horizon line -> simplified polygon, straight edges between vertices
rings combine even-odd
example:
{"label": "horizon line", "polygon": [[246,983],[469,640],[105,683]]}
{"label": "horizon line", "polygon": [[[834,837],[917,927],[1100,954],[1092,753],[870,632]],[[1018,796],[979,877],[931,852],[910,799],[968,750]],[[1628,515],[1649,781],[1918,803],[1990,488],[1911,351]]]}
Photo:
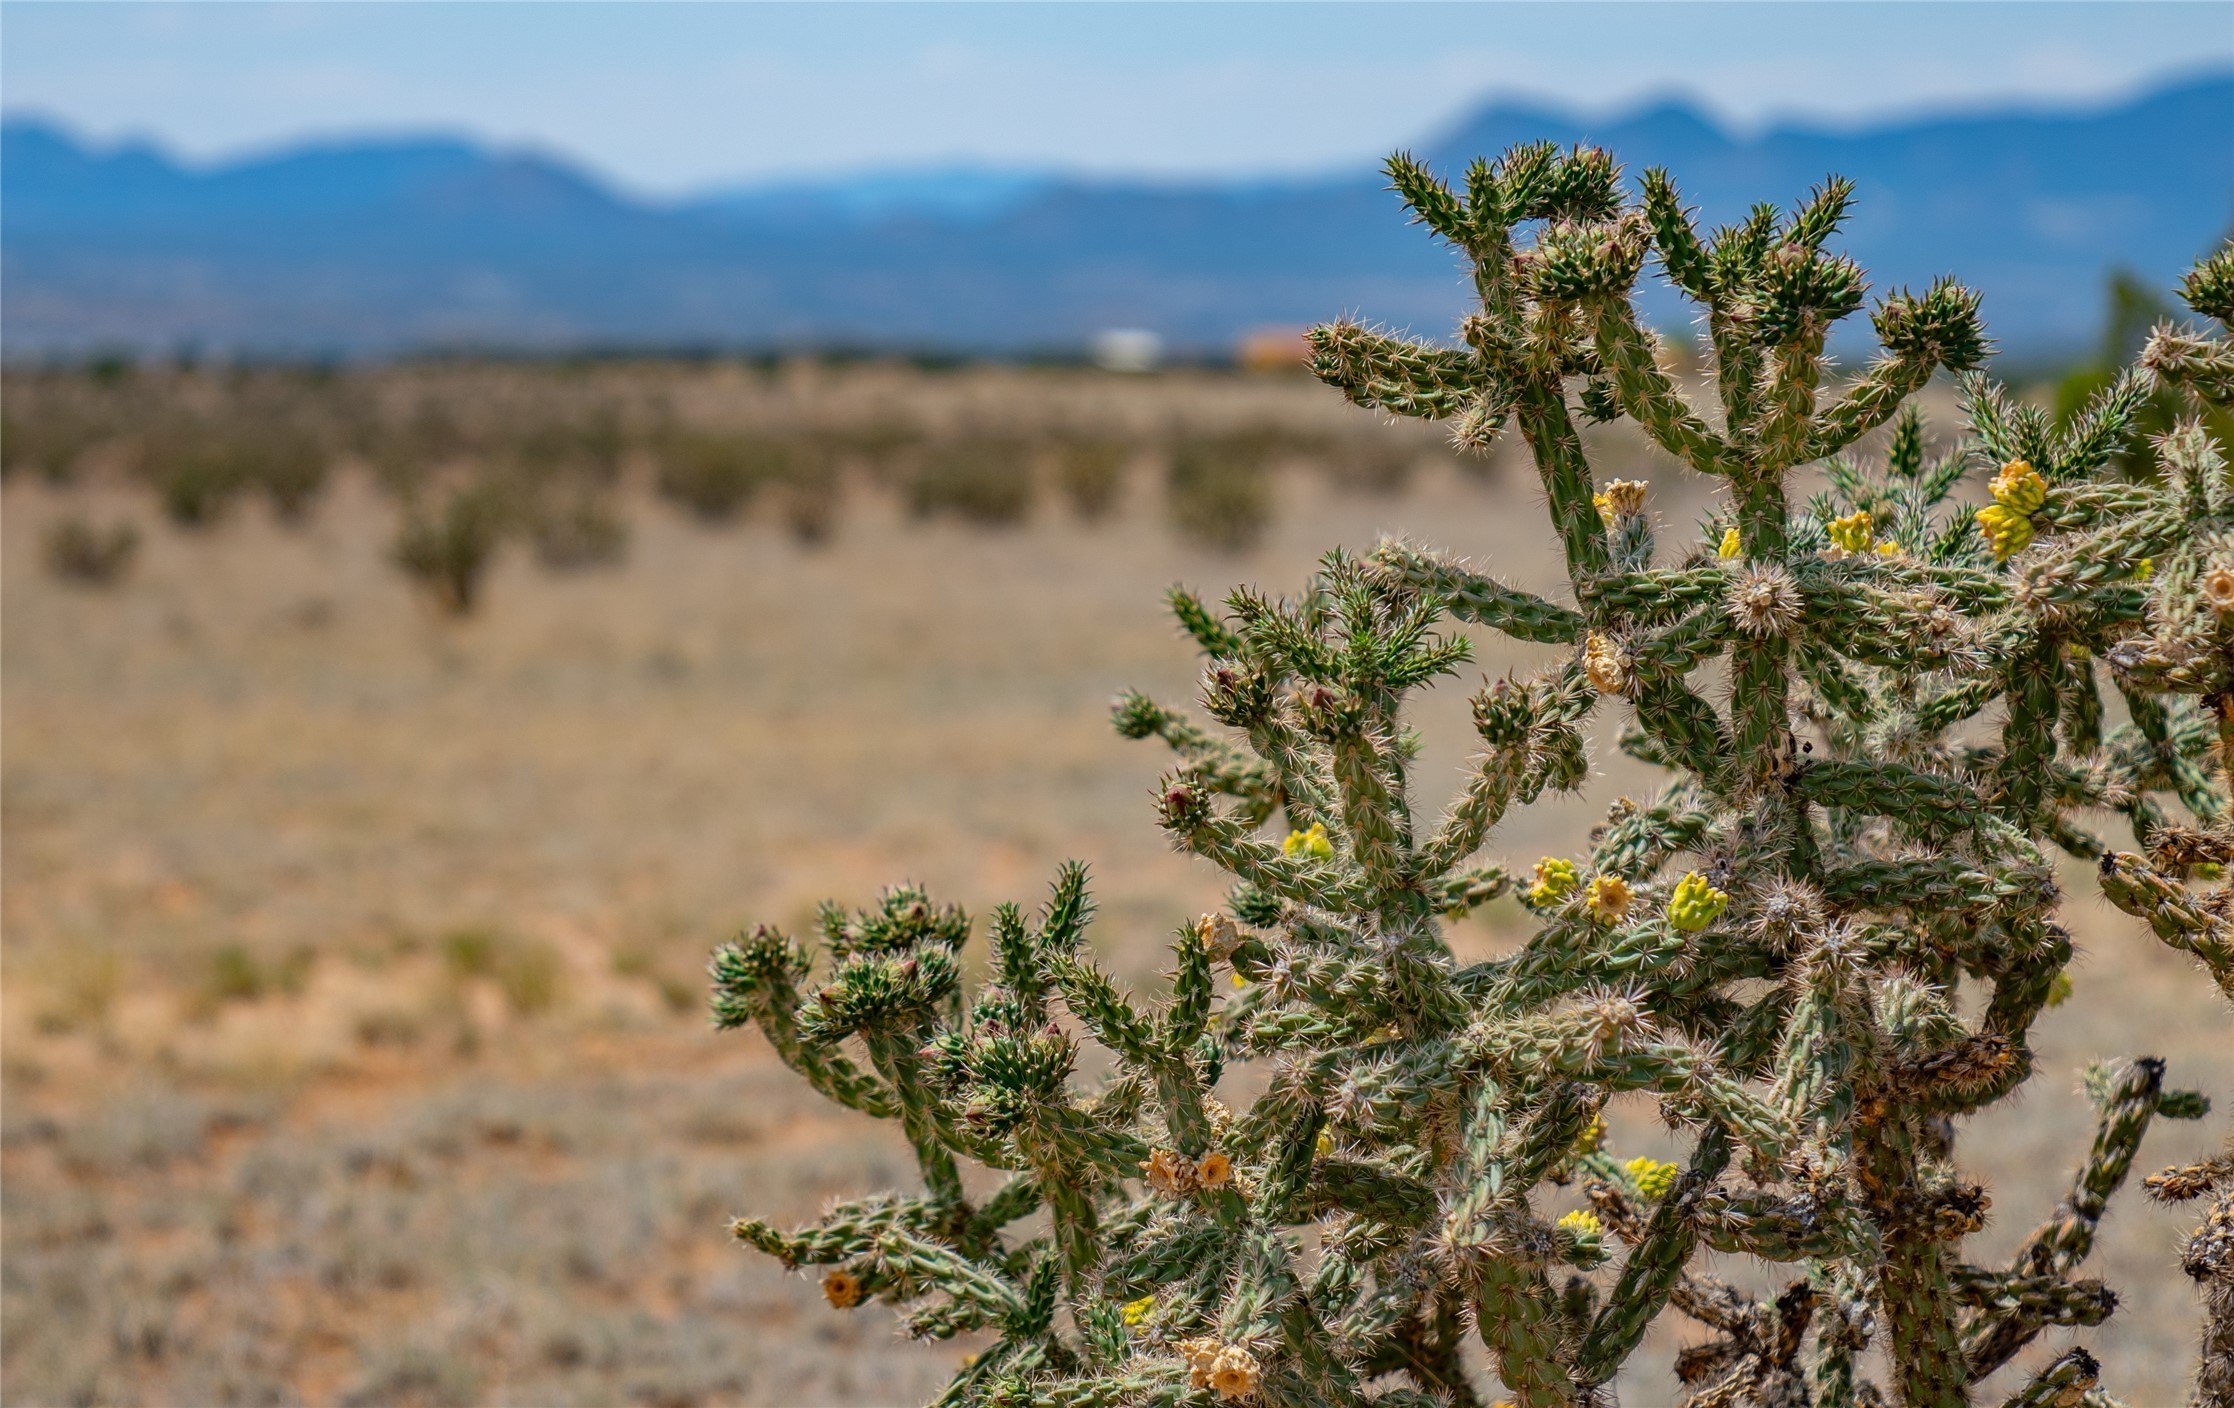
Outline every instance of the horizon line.
{"label": "horizon line", "polygon": [[[323,150],[422,144],[462,146],[495,157],[539,159],[565,168],[642,204],[669,207],[754,192],[810,189],[865,180],[966,173],[1097,184],[1150,184],[1174,188],[1195,188],[1253,181],[1269,184],[1303,184],[1357,174],[1369,165],[1343,162],[1206,173],[1002,161],[955,154],[817,170],[778,171],[702,182],[680,191],[657,191],[548,139],[502,137],[478,131],[468,122],[305,130],[289,136],[246,143],[212,155],[187,154],[161,134],[137,128],[103,136],[78,119],[45,108],[0,106],[0,127],[45,127],[95,155],[111,157],[135,151],[148,153],[183,171],[204,177]],[[2105,92],[2064,100],[2049,94],[2017,94],[1886,107],[1861,114],[1775,110],[1750,119],[1733,114],[1704,93],[1660,84],[1624,98],[1598,102],[1566,100],[1553,93],[1509,87],[1456,104],[1453,114],[1399,148],[1432,148],[1493,109],[1525,109],[1575,122],[1615,123],[1666,110],[1686,111],[1732,141],[1753,142],[1780,131],[1851,137],[1892,127],[2002,117],[2054,117],[2098,114],[2165,92],[2234,79],[2234,64],[2210,60],[2167,68]]]}

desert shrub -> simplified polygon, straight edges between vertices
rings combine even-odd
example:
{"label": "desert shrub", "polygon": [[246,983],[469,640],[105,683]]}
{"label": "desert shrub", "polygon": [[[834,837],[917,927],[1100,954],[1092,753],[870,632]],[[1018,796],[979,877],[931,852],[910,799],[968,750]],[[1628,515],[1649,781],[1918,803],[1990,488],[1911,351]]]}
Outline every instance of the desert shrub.
{"label": "desert shrub", "polygon": [[39,998],[34,1007],[34,1023],[41,1032],[60,1035],[105,1024],[121,990],[122,965],[114,954],[105,949],[74,945],[31,964],[31,984]]}
{"label": "desert shrub", "polygon": [[62,581],[98,587],[120,583],[129,572],[140,545],[140,534],[133,524],[121,522],[99,527],[81,515],[69,514],[58,519],[46,532],[42,544],[44,559],[50,573]]}
{"label": "desert shrub", "polygon": [[658,492],[705,522],[725,522],[741,513],[764,484],[783,479],[792,469],[793,450],[783,443],[756,436],[692,432],[672,434],[659,448]]}
{"label": "desert shrub", "polygon": [[211,954],[189,1004],[191,1014],[207,1019],[228,1003],[256,1001],[269,995],[301,993],[315,966],[316,956],[309,947],[297,947],[276,958],[266,958],[240,944],[226,944]]}
{"label": "desert shrub", "polygon": [[843,481],[838,467],[827,455],[802,455],[796,459],[778,487],[779,513],[786,530],[797,543],[811,547],[826,543],[835,533],[842,505]]}
{"label": "desert shrub", "polygon": [[517,508],[511,489],[495,481],[475,481],[456,486],[431,509],[418,505],[407,513],[392,553],[395,563],[422,588],[438,609],[451,616],[469,615],[478,604],[481,582],[505,536],[516,526]]}
{"label": "desert shrub", "polygon": [[819,438],[833,456],[858,466],[876,485],[889,486],[905,482],[914,466],[920,461],[924,450],[924,434],[912,426],[884,421],[829,432]]}
{"label": "desert shrub", "polygon": [[549,942],[482,928],[456,930],[442,939],[441,952],[446,969],[460,979],[482,979],[494,983],[514,1012],[530,1018],[550,1010],[561,997],[564,980],[563,959]]}
{"label": "desert shrub", "polygon": [[1321,454],[1330,481],[1341,491],[1375,497],[1392,497],[1402,494],[1411,484],[1420,460],[1419,447],[1407,441],[1384,437],[1354,437],[1332,441]]}
{"label": "desert shrub", "polygon": [[951,516],[976,525],[992,527],[1014,525],[1028,516],[1036,493],[1030,453],[1022,443],[1013,440],[974,438],[945,444],[931,451],[909,480],[907,498],[909,512],[916,518]]}
{"label": "desert shrub", "polygon": [[551,570],[564,571],[615,565],[625,558],[629,535],[628,523],[610,496],[593,491],[544,491],[527,516],[526,530],[539,562]]}
{"label": "desert shrub", "polygon": [[157,440],[143,457],[142,472],[156,493],[167,517],[180,528],[201,529],[216,525],[233,503],[253,484],[259,464],[240,442],[203,432],[192,432],[180,438]]}
{"label": "desert shrub", "polygon": [[1185,439],[1174,450],[1166,478],[1167,509],[1173,526],[1185,540],[1222,551],[1239,553],[1257,545],[1270,525],[1274,508],[1269,473],[1270,444],[1259,435]]}
{"label": "desert shrub", "polygon": [[1068,440],[1057,446],[1057,481],[1077,518],[1088,523],[1100,522],[1115,509],[1123,489],[1130,448],[1119,440]]}
{"label": "desert shrub", "polygon": [[[921,1188],[842,1202],[797,1231],[741,1218],[734,1235],[791,1266],[815,1266],[833,1308],[886,1302],[919,1338],[988,1333],[941,1402],[997,1404],[1480,1404],[1490,1399],[1466,1343],[1478,1334],[1504,1399],[1527,1408],[1600,1404],[1654,1321],[1672,1309],[1703,1327],[1676,1362],[1690,1404],[1958,1404],[2042,1336],[2105,1321],[2117,1295],[2079,1270],[2153,1120],[2205,1113],[2153,1058],[2104,1062],[2085,1076],[2100,1124],[2072,1134],[2072,1191],[2011,1254],[1978,1246],[1992,1200],[1956,1158],[1966,1119],[2016,1097],[2035,1072],[2034,1020],[2068,989],[2056,853],[2096,861],[2104,891],[2234,987],[2234,832],[2222,770],[2234,751],[2234,493],[2222,452],[2193,421],[2160,444],[2168,482],[2135,488],[2110,463],[2154,381],[2223,403],[2234,387],[2225,337],[2159,331],[2143,360],[2065,430],[1972,374],[1985,352],[1974,296],[1947,282],[1876,304],[1880,355],[1845,387],[1822,386],[1827,332],[1865,301],[1860,270],[1826,248],[1852,198],[1843,180],[1705,238],[1660,171],[1632,198],[1605,152],[1543,145],[1472,167],[1461,195],[1404,156],[1387,169],[1417,219],[1472,260],[1481,301],[1456,346],[1401,340],[1346,321],[1313,332],[1314,372],[1362,408],[1447,422],[1460,449],[1481,454],[1508,425],[1530,450],[1568,577],[1556,600],[1407,542],[1329,556],[1293,596],[1171,597],[1203,657],[1200,720],[1135,693],[1116,702],[1116,727],[1177,754],[1152,803],[1170,841],[1231,877],[1225,908],[1174,927],[1169,987],[1154,1003],[1125,994],[1092,958],[1086,870],[1066,864],[1040,909],[994,908],[983,962],[962,959],[973,921],[909,885],[858,911],[827,905],[806,941],[763,926],[714,953],[716,1023],[757,1026],[788,1065],[834,1102],[898,1124],[917,1158]],[[1439,817],[1417,810],[1412,696],[1471,659],[1457,622],[1558,651],[1538,674],[1485,683],[1471,700],[1479,747]],[[1584,725],[1606,711],[1663,787],[1612,801],[1584,851],[1516,866],[1478,854],[1511,807],[1592,783]],[[1728,502],[1664,553],[1648,483],[1598,478],[1577,427],[1627,417],[1678,464],[1728,486]],[[1710,328],[1712,420],[1660,371],[1634,300],[1649,255]],[[2202,1400],[2234,1388],[2234,1215],[2225,1193],[2186,1254],[2209,1308]],[[1443,938],[1449,919],[1516,893],[1536,932],[1514,953],[1462,964]],[[2102,1403],[2089,1353],[2038,1355],[2011,1404]],[[1960,374],[1968,442],[1934,456],[1909,397],[1941,368]],[[1609,1145],[1613,1101],[1653,1103],[1679,1146],[1669,1161]],[[2190,280],[2197,312],[2234,318],[2234,248]],[[2234,1158],[2159,1176],[2168,1196],[2234,1189]],[[1746,1257],[1773,1278],[1759,1295],[1715,1276],[1709,1256]],[[1969,464],[1997,466],[1984,507],[1958,501]],[[1828,487],[1796,502],[1792,478],[1820,463]],[[2128,829],[2150,854],[2112,851],[2105,825]]]}
{"label": "desert shrub", "polygon": [[51,484],[64,485],[75,481],[83,454],[103,438],[103,429],[90,418],[54,409],[10,410],[0,417],[0,475],[11,478],[28,472]]}
{"label": "desert shrub", "polygon": [[266,496],[280,522],[292,525],[304,522],[329,481],[328,451],[316,436],[299,430],[271,429],[252,443],[248,467],[249,481]]}

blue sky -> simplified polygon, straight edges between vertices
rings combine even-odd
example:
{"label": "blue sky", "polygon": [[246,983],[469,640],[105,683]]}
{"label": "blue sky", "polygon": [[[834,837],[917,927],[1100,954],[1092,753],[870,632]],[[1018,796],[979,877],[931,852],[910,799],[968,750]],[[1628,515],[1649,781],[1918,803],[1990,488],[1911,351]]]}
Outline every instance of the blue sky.
{"label": "blue sky", "polygon": [[1683,93],[1738,124],[1792,116],[1847,123],[1905,110],[2027,102],[2059,105],[2107,100],[2168,74],[2234,66],[2234,0],[2095,3],[1626,3],[1517,4],[830,3],[230,3],[110,4],[9,0],[0,6],[0,104],[61,119],[99,138],[149,137],[200,160],[345,134],[450,131],[566,155],[641,193],[668,194],[762,178],[933,164],[1026,165],[1110,174],[1287,173],[1366,163],[1397,142],[1420,140],[1484,97],[1548,99],[1590,110]]}

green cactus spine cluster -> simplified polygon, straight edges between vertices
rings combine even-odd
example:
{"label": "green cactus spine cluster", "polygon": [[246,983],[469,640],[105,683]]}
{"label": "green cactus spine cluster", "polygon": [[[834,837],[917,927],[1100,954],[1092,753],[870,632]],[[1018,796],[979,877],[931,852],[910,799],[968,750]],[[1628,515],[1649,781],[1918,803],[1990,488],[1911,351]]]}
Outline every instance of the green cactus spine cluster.
{"label": "green cactus spine cluster", "polygon": [[[1470,260],[1480,306],[1446,347],[1338,323],[1313,333],[1316,373],[1358,405],[1446,422],[1465,451],[1517,433],[1540,475],[1569,588],[1554,601],[1409,543],[1332,555],[1294,596],[1172,597],[1205,659],[1197,718],[1136,694],[1115,705],[1117,729],[1175,752],[1153,806],[1171,840],[1232,877],[1228,906],[1175,929],[1170,991],[1153,1003],[1123,993],[1090,956],[1086,872],[1066,866],[1036,914],[1005,904],[988,921],[989,977],[966,993],[957,959],[972,924],[907,887],[858,913],[826,908],[815,945],[762,928],[714,956],[716,1020],[754,1026],[825,1096],[902,1128],[922,1165],[922,1190],[847,1203],[797,1231],[741,1219],[736,1236],[792,1266],[822,1267],[831,1304],[889,1303],[919,1338],[991,1333],[940,1401],[1000,1404],[1601,1404],[1653,1320],[1672,1310],[1711,1332],[1676,1362],[1694,1404],[1959,1404],[2049,1328],[2102,1324],[2117,1297],[2079,1269],[2152,1120],[2205,1113],[2148,1058],[2091,1073],[2101,1124],[2064,1201],[2006,1264],[1980,1264],[1965,1245],[1997,1210],[1955,1158],[1955,1120],[2007,1098],[2033,1073],[2032,1022],[2068,989],[2056,854],[2099,861],[2105,893],[2230,982],[2234,903],[2196,881],[2234,859],[2224,772],[2234,745],[2234,492],[2217,448],[2191,423],[2164,439],[2161,482],[2128,482],[2111,467],[2144,399],[2166,384],[2223,404],[2234,377],[2225,335],[2163,330],[2138,367],[2062,428],[1975,375],[1986,349],[1973,296],[1948,282],[1874,306],[1879,356],[1841,388],[1825,385],[1828,334],[1865,302],[1861,271],[1828,249],[1852,197],[1844,181],[1705,234],[1658,170],[1631,196],[1604,152],[1529,145],[1469,168],[1457,190],[1401,155],[1387,171],[1417,219]],[[1563,664],[1472,696],[1479,750],[1441,816],[1418,813],[1408,699],[1470,660],[1469,626],[1565,649]],[[1668,774],[1656,796],[1615,800],[1584,855],[1544,858],[1525,879],[1480,854],[1509,808],[1586,783],[1585,722],[1614,710],[1625,750]],[[1623,417],[1725,496],[1694,538],[1663,548],[1648,482],[1596,479],[1580,428]],[[2226,1401],[2232,1164],[2161,1174],[2160,1193],[2221,1198],[2187,1258],[2208,1293],[2204,1401]],[[1633,301],[1649,262],[1702,311],[1712,354],[1703,410],[1666,371]],[[1511,892],[1533,913],[1535,934],[1510,956],[1461,964],[1442,935],[1447,919]],[[1603,1111],[1620,1096],[1653,1102],[1688,1150],[1676,1164],[1607,1149]],[[1971,440],[1934,457],[1908,398],[1941,369],[1961,375]],[[2107,1402],[2093,1358],[2073,1349],[2025,1380],[2012,1403]],[[1785,1267],[1783,1290],[1760,1299],[1704,1273],[1709,1251]],[[2234,253],[2189,280],[2195,310],[2225,321]],[[2148,853],[2116,852],[2089,828],[2109,817]],[[1988,514],[1963,501],[1973,470],[1991,471]],[[1796,501],[1801,470],[1827,487]]]}

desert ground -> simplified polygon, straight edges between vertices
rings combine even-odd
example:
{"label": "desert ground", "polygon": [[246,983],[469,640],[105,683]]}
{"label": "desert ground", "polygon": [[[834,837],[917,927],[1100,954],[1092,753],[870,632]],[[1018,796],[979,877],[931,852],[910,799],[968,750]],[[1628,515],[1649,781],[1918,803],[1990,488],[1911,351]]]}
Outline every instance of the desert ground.
{"label": "desert ground", "polygon": [[[1148,806],[1165,755],[1108,727],[1107,700],[1125,686],[1188,702],[1197,664],[1160,605],[1167,584],[1295,586],[1321,551],[1397,533],[1492,561],[1505,576],[1550,590],[1557,570],[1524,461],[1464,474],[1431,451],[1402,490],[1367,495],[1298,466],[1279,470],[1269,533],[1239,554],[1193,546],[1165,529],[1154,466],[1131,465],[1112,513],[1088,524],[1050,495],[1008,528],[911,517],[891,489],[853,482],[829,541],[805,544],[764,511],[717,529],[675,512],[630,472],[616,492],[631,538],[618,566],[559,575],[508,549],[473,616],[442,618],[388,562],[398,509],[347,466],[299,526],[245,503],[211,529],[172,530],[143,490],[99,474],[65,488],[14,475],[0,498],[1,827],[0,1259],[5,1269],[0,1391],[10,1404],[899,1404],[927,1399],[972,1345],[909,1345],[880,1310],[832,1311],[810,1282],[728,1242],[726,1220],[746,1211],[805,1220],[825,1201],[910,1180],[898,1138],[812,1098],[753,1036],[709,1031],[699,973],[709,947],[751,921],[801,925],[825,896],[857,902],[906,877],[982,915],[1001,899],[1035,902],[1062,859],[1090,863],[1102,912],[1093,938],[1118,974],[1153,985],[1170,926],[1218,902],[1217,876],[1167,849]],[[2077,994],[2041,1025],[2042,1070],[2025,1099],[1963,1131],[1963,1159],[1994,1191],[1993,1246],[2013,1245],[2054,1204],[2092,1133],[2077,1077],[2089,1060],[2153,1053],[2218,1106],[2203,1124],[2159,1123],[2140,1155],[2144,1171],[2209,1150],[2234,1106],[2234,1030],[2206,981],[2093,894],[2083,866],[2068,876]],[[1302,377],[850,369],[774,384],[711,368],[676,370],[660,393],[712,420],[779,417],[1159,425],[1174,417],[1328,427],[1360,416]],[[2111,1213],[2093,1265],[2125,1298],[2102,1330],[2044,1336],[2027,1365],[2079,1339],[2102,1356],[2106,1387],[2144,1407],[2181,1398],[2195,1306],[2173,1263],[2184,1216],[2147,1205],[2133,1189]],[[1648,781],[1601,737],[1590,789],[1509,820],[1490,848],[1522,863],[1573,845],[1610,800]],[[40,547],[63,514],[136,522],[145,544],[128,578],[102,589],[56,580]],[[1669,537],[1687,532],[1709,491],[1615,434],[1606,472],[1648,476]],[[1468,674],[1430,697],[1426,786],[1438,806],[1466,751]],[[1621,1389],[1624,1405],[1668,1402],[1667,1360],[1692,1332],[1669,1315]],[[1468,953],[1513,944],[1520,912],[1489,907],[1453,934]],[[1544,652],[1480,638],[1476,673],[1535,668]],[[1646,1102],[1618,1109],[1616,1138],[1646,1152],[1663,1136]]]}

